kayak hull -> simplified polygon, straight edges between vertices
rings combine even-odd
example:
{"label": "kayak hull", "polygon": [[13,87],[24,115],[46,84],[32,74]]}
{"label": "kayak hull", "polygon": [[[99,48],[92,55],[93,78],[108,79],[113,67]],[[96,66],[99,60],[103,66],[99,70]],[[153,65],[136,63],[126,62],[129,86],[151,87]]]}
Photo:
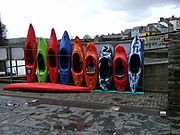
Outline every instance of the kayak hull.
{"label": "kayak hull", "polygon": [[84,73],[86,85],[88,87],[92,90],[96,87],[98,76],[98,53],[96,47],[94,43],[91,42],[87,44],[86,53],[85,51],[84,66]]}
{"label": "kayak hull", "polygon": [[37,58],[37,76],[38,82],[46,82],[47,80],[48,73],[47,64],[47,44],[45,40],[43,39],[45,38],[40,38],[38,42]]}
{"label": "kayak hull", "polygon": [[80,37],[75,37],[73,44],[72,53],[71,63],[72,67],[71,67],[73,82],[76,86],[81,86],[83,81],[83,75],[84,71],[83,73],[84,63],[83,65],[84,58],[84,54],[82,44],[79,38]]}
{"label": "kayak hull", "polygon": [[27,91],[42,92],[90,92],[90,89],[86,87],[73,86],[60,84],[52,83],[48,83],[42,82],[44,83],[19,83],[9,84],[7,85],[2,89],[7,90],[20,90]]}
{"label": "kayak hull", "polygon": [[115,86],[117,90],[117,91],[122,92],[125,90],[127,84],[128,76],[128,61],[126,52],[123,46],[118,45],[117,47],[116,45],[115,52],[113,62],[113,77]]}
{"label": "kayak hull", "polygon": [[47,61],[49,76],[50,80],[52,83],[56,83],[58,78],[58,42],[55,31],[53,28],[51,31],[50,39],[48,44],[47,55]]}
{"label": "kayak hull", "polygon": [[99,60],[99,83],[100,87],[104,90],[106,90],[110,89],[112,82],[112,56],[113,58],[112,50],[110,46],[103,46],[100,51]]}
{"label": "kayak hull", "polygon": [[35,32],[33,27],[31,23],[29,26],[29,28],[26,41],[25,44],[24,57],[25,55],[25,64],[26,74],[26,78],[27,82],[34,82],[36,70],[37,62],[36,62],[37,46]]}
{"label": "kayak hull", "polygon": [[142,72],[142,47],[141,42],[139,38],[140,37],[135,37],[132,42],[131,48],[131,52],[129,56],[128,63],[128,73],[129,83],[131,91],[132,92],[136,92],[138,89],[138,83],[139,83]]}
{"label": "kayak hull", "polygon": [[72,52],[71,42],[68,34],[67,31],[65,31],[62,38],[60,42],[59,53],[59,64],[60,78],[60,82],[63,84],[68,84],[70,80],[71,70],[71,50]]}

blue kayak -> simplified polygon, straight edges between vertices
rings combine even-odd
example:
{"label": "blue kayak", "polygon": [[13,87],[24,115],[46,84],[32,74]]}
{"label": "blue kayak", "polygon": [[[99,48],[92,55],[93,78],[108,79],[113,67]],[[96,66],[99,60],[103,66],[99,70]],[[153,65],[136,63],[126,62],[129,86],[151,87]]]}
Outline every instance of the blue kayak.
{"label": "blue kayak", "polygon": [[72,48],[70,39],[67,31],[65,31],[62,38],[60,42],[59,53],[59,64],[60,78],[60,82],[63,84],[68,84],[70,79],[71,71],[71,56]]}
{"label": "blue kayak", "polygon": [[138,84],[141,79],[140,79],[142,72],[143,65],[142,58],[142,44],[139,38],[140,37],[135,37],[132,42],[130,56],[129,54],[128,65],[128,75],[129,81],[131,92],[135,93],[138,89]]}

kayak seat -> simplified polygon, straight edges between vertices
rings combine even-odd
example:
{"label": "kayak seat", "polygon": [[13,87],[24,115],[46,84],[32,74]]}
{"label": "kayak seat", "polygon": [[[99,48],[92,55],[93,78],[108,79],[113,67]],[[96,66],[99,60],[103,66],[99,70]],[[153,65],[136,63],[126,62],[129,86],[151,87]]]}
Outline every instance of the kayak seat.
{"label": "kayak seat", "polygon": [[73,56],[73,68],[75,71],[76,72],[80,72],[82,69],[82,62],[80,61],[80,57],[78,53],[75,53]]}
{"label": "kayak seat", "polygon": [[56,65],[56,59],[55,54],[53,50],[50,50],[48,55],[49,57],[49,63],[51,67],[55,67]]}
{"label": "kayak seat", "polygon": [[95,64],[94,64],[92,56],[88,56],[88,58],[86,60],[86,73],[91,75],[94,74],[95,74]]}
{"label": "kayak seat", "polygon": [[29,64],[33,64],[33,52],[31,46],[28,46],[27,49],[27,54],[26,59],[27,57],[27,63]]}
{"label": "kayak seat", "polygon": [[116,77],[120,78],[124,77],[124,67],[121,59],[120,58],[116,60],[115,67],[115,73]]}
{"label": "kayak seat", "polygon": [[140,66],[140,59],[138,54],[134,54],[131,56],[130,63],[130,71],[133,73],[138,73]]}
{"label": "kayak seat", "polygon": [[38,55],[38,67],[40,71],[44,72],[45,70],[45,65],[44,61],[43,56],[40,52]]}

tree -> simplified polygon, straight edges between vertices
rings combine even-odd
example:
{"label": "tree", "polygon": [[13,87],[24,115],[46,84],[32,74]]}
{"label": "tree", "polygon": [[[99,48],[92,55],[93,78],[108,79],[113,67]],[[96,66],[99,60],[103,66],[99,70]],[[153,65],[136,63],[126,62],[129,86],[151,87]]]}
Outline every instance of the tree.
{"label": "tree", "polygon": [[7,36],[7,32],[8,32],[5,24],[2,23],[1,18],[0,19],[0,46],[5,45],[9,44],[8,43]]}
{"label": "tree", "polygon": [[84,43],[85,42],[90,42],[94,40],[89,36],[91,35],[86,34],[83,38]]}

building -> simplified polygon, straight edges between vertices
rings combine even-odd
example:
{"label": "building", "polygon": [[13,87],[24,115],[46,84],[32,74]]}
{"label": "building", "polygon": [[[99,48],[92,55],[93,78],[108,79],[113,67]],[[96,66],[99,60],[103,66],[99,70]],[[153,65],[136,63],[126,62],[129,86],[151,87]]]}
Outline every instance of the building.
{"label": "building", "polygon": [[151,24],[161,32],[159,33],[165,33],[169,32],[168,29],[168,25],[166,26],[159,23],[153,23]]}
{"label": "building", "polygon": [[111,33],[113,34],[103,35],[102,36],[103,41],[114,41],[121,40],[123,36],[121,35],[123,34],[117,34]]}
{"label": "building", "polygon": [[139,36],[138,37],[140,36],[140,32],[143,28],[143,26],[136,26],[138,27],[134,27],[131,31],[131,37]]}
{"label": "building", "polygon": [[[172,31],[175,31],[180,30],[180,17],[174,17],[174,14],[172,17],[166,18],[161,17],[159,23],[163,25],[164,25],[169,28],[169,32],[172,30],[168,27],[173,27]],[[173,25],[170,25],[171,24]],[[167,26],[168,25],[170,26]]]}
{"label": "building", "polygon": [[171,22],[165,21],[165,20],[161,18],[159,22],[158,20],[158,24],[160,24],[168,28],[168,32],[172,32],[173,30],[173,24],[169,23]]}
{"label": "building", "polygon": [[153,35],[161,33],[161,31],[156,28],[153,24],[148,24],[147,26],[143,27],[141,31],[140,32],[140,36],[146,36]]}
{"label": "building", "polygon": [[122,39],[126,39],[131,38],[131,30],[133,29],[127,29],[123,32],[122,33],[122,37],[123,35]]}
{"label": "building", "polygon": [[151,48],[151,46],[154,46],[159,44],[161,40],[160,36],[158,36],[156,35],[161,33],[161,31],[157,29],[154,25],[155,24],[148,24],[147,26],[143,27],[141,31],[140,30],[140,35],[141,39],[144,43],[145,47]]}

